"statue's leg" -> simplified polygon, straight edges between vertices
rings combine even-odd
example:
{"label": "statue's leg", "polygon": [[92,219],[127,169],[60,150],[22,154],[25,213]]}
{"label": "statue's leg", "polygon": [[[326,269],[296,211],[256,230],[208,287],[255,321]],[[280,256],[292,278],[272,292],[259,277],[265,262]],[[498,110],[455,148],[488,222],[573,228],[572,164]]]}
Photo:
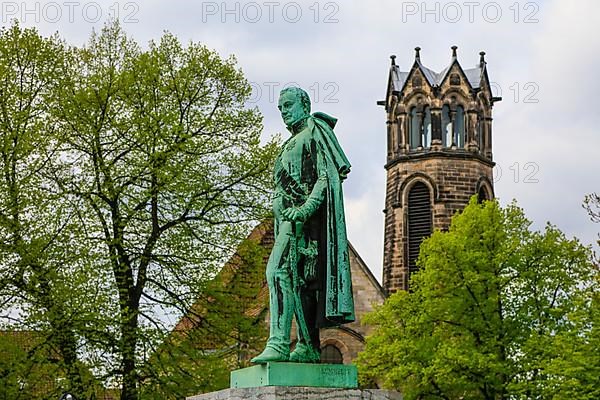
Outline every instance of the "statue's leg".
{"label": "statue's leg", "polygon": [[266,276],[269,289],[270,311],[270,333],[265,350],[258,356],[251,360],[255,363],[263,363],[269,361],[287,361],[289,356],[291,324],[294,312],[294,304],[293,291],[289,268],[287,262],[287,255],[289,248],[289,240],[291,232],[291,224],[288,222],[284,222],[279,225],[278,234],[267,264]]}
{"label": "statue's leg", "polygon": [[[310,337],[305,339],[300,331],[298,333],[298,341],[294,350],[290,356],[290,361],[297,362],[315,363],[320,361],[320,346],[319,329],[316,324],[317,314],[317,298],[316,291],[303,288],[301,295],[304,316]],[[295,316],[298,320],[298,315]]]}
{"label": "statue's leg", "polygon": [[304,288],[301,295],[305,318],[308,329],[308,332],[310,336],[309,340],[302,338],[305,343],[312,345],[314,349],[318,350],[320,347],[319,328],[317,326],[317,298],[316,291]]}

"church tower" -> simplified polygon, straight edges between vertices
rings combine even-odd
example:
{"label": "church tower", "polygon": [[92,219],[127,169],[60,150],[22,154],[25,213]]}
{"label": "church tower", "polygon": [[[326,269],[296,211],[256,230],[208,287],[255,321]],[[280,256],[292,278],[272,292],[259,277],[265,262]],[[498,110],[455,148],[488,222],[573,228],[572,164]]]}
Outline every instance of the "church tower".
{"label": "church tower", "polygon": [[421,63],[419,47],[415,48],[415,60],[407,72],[402,71],[392,55],[387,88],[386,99],[377,103],[385,107],[387,119],[387,176],[385,210],[383,285],[388,295],[398,290],[408,290],[409,275],[415,271],[420,243],[436,229],[447,230],[453,215],[464,208],[473,194],[477,194],[480,200],[493,198],[492,117],[492,105],[501,99],[492,95],[486,67],[485,52],[480,52],[480,60],[475,68],[463,69],[457,60],[457,47],[453,45],[450,64],[438,74]]}

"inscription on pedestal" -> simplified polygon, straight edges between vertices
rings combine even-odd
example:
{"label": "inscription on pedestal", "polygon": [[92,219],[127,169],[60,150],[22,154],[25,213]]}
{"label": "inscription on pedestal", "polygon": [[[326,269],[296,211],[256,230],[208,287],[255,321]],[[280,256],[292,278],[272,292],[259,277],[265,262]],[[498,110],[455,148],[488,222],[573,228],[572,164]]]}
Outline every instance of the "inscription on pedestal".
{"label": "inscription on pedestal", "polygon": [[322,374],[331,376],[335,377],[342,376],[347,376],[349,371],[346,369],[331,368],[327,366],[324,366],[321,370]]}

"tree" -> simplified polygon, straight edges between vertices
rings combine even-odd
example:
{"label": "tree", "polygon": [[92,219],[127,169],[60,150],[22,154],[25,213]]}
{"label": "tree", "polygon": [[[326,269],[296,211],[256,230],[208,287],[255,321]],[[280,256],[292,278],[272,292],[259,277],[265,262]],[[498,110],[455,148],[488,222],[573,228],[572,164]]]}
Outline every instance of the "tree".
{"label": "tree", "polygon": [[[17,24],[0,32],[0,94],[0,294],[3,329],[33,331],[43,350],[31,354],[8,346],[15,360],[39,361],[50,351],[64,381],[56,390],[69,390],[79,398],[93,398],[97,381],[120,389],[121,399],[138,399],[140,380],[162,373],[150,368],[172,368],[146,362],[170,331],[170,319],[189,313],[195,301],[206,289],[218,270],[256,221],[264,219],[271,181],[270,172],[277,148],[275,140],[260,144],[262,118],[257,110],[245,107],[251,88],[232,56],[226,59],[198,43],[181,44],[173,35],[165,33],[158,43],[151,42],[146,50],[125,35],[117,22],[110,22],[82,48],[68,46],[57,37],[43,38],[33,29],[22,30]],[[18,362],[1,364],[8,367],[0,373],[16,382]],[[38,371],[58,371],[50,367]]]}
{"label": "tree", "polygon": [[[2,376],[19,376],[18,382],[13,380],[20,395],[29,398],[45,394],[37,390],[29,391],[28,387],[39,387],[39,371],[53,371],[54,377],[63,376],[64,384],[51,386],[59,396],[61,390],[71,390],[84,394],[91,385],[84,377],[85,371],[77,357],[79,346],[77,334],[82,318],[91,307],[79,293],[86,290],[81,286],[71,285],[82,277],[71,268],[78,254],[67,246],[74,236],[72,213],[74,204],[58,199],[56,186],[42,173],[47,167],[59,141],[58,126],[50,120],[50,111],[56,104],[56,93],[61,84],[68,50],[57,36],[43,38],[33,29],[23,29],[15,23],[0,31],[0,266],[0,298],[2,306],[2,329],[10,330],[35,339],[35,345],[26,351],[9,346],[6,351],[22,372],[15,375],[15,371],[3,370]],[[35,366],[36,373],[31,373],[30,366]],[[7,389],[15,386],[5,381]],[[42,367],[44,358],[47,365]]]}
{"label": "tree", "polygon": [[106,327],[93,345],[111,365],[104,365],[106,375],[116,377],[121,384],[121,399],[137,400],[141,364],[164,338],[169,328],[162,315],[170,313],[186,313],[217,270],[254,223],[265,216],[267,197],[271,183],[270,172],[276,149],[275,142],[260,145],[261,117],[257,110],[244,106],[252,90],[232,57],[225,59],[200,44],[190,43],[184,47],[173,35],[166,33],[158,43],[150,42],[148,50],[143,50],[123,33],[118,23],[110,23],[98,34],[94,34],[86,47],[75,52],[73,67],[61,89],[60,102],[53,116],[61,125],[64,137],[53,164],[52,176],[64,195],[82,203],[77,217],[90,243],[94,268],[107,278],[101,283],[112,298],[100,326]]}
{"label": "tree", "polygon": [[[596,193],[591,193],[586,195],[584,199],[583,208],[587,211],[589,216],[592,221],[596,223],[600,223],[600,195]],[[599,237],[598,243],[600,246],[600,232]]]}
{"label": "tree", "polygon": [[[235,254],[208,285],[189,313],[180,322],[152,356],[145,370],[148,376],[142,385],[142,399],[178,399],[200,393],[220,390],[229,387],[229,379],[230,371],[249,366],[251,356],[261,351],[268,336],[268,329],[265,324],[265,307],[268,300],[264,281],[266,263],[272,243],[261,234],[254,238],[252,234],[240,244]],[[253,233],[263,229],[272,231],[272,223],[262,223]]]}
{"label": "tree", "polygon": [[[595,278],[595,290],[592,290],[589,297],[582,297],[578,300],[585,303],[568,316],[574,325],[574,329],[557,334],[552,344],[555,353],[559,355],[567,354],[571,357],[554,357],[548,361],[547,368],[554,378],[551,393],[555,398],[564,399],[596,399],[600,397],[600,355],[597,351],[600,347],[600,293],[598,289],[600,285],[600,275],[596,273]],[[600,196],[594,192],[585,196],[583,205],[593,222],[600,223]],[[596,271],[600,266],[595,256]]]}
{"label": "tree", "polygon": [[[363,382],[377,381],[386,387],[401,390],[407,399],[441,399],[598,398],[598,358],[591,346],[597,343],[597,328],[593,325],[591,317],[598,299],[598,269],[592,264],[590,251],[574,239],[568,239],[555,227],[548,224],[543,231],[532,231],[523,211],[514,204],[502,209],[495,200],[478,204],[474,197],[463,212],[455,216],[447,233],[438,231],[422,243],[418,263],[420,270],[411,279],[411,291],[396,292],[366,321],[377,326],[358,362]],[[570,345],[573,338],[577,338],[581,346]],[[568,364],[572,370],[566,371],[562,368]]]}

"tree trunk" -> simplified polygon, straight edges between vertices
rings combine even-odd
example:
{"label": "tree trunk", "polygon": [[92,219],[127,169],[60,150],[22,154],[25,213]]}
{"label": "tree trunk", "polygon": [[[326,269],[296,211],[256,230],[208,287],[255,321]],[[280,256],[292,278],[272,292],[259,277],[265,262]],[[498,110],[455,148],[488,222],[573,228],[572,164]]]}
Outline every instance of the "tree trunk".
{"label": "tree trunk", "polygon": [[132,307],[121,310],[124,321],[121,328],[122,339],[122,358],[123,380],[121,396],[121,400],[138,400],[138,393],[137,389],[138,379],[136,364],[137,330],[138,321],[137,318],[137,307]]}

